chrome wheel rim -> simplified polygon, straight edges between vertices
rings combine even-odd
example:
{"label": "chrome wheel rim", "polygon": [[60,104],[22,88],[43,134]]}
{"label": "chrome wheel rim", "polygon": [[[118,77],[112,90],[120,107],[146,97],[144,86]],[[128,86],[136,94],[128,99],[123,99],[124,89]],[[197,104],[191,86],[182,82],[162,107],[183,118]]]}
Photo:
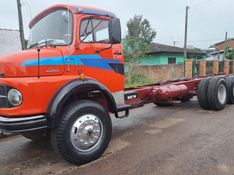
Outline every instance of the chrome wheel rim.
{"label": "chrome wheel rim", "polygon": [[221,104],[225,104],[226,98],[227,98],[227,94],[226,87],[222,84],[221,84],[218,89],[218,97],[219,101]]}
{"label": "chrome wheel rim", "polygon": [[103,134],[103,127],[98,117],[92,114],[87,114],[80,117],[76,120],[72,126],[70,134],[70,138],[73,146],[75,146],[73,147],[79,151],[84,152],[85,152],[89,151],[93,149],[99,144]]}

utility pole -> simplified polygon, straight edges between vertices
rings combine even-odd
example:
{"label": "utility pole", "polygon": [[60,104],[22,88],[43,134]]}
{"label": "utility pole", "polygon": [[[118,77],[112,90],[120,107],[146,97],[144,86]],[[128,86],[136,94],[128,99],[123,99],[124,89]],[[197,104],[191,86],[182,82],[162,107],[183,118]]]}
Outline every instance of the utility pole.
{"label": "utility pole", "polygon": [[186,74],[185,65],[185,61],[187,58],[187,36],[188,22],[188,12],[190,8],[189,6],[186,6],[186,10],[185,21],[185,30],[184,45],[184,77]]}
{"label": "utility pole", "polygon": [[187,6],[186,7],[185,23],[185,30],[184,45],[184,58],[186,61],[187,57],[187,36],[188,22],[188,10],[191,8]]}
{"label": "utility pole", "polygon": [[171,37],[173,44],[174,48],[176,45],[176,43],[173,37]]}
{"label": "utility pole", "polygon": [[22,12],[21,8],[22,6],[20,0],[17,0],[18,17],[19,23],[20,38],[21,42],[22,50],[25,50],[26,48],[26,44],[24,34],[24,29],[23,25]]}

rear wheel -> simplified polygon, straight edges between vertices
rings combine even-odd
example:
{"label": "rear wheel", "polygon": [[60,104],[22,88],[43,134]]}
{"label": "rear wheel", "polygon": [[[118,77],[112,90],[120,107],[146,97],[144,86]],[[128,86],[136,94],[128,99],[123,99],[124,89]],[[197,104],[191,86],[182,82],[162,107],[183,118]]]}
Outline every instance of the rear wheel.
{"label": "rear wheel", "polygon": [[226,103],[230,104],[234,104],[234,76],[229,76],[227,77],[226,78],[227,87],[228,95],[228,102]]}
{"label": "rear wheel", "polygon": [[227,103],[227,96],[228,98],[227,91],[227,85],[225,79],[220,77],[215,78],[211,79],[208,88],[208,95],[207,93],[209,105],[211,109],[219,111],[224,109]]}
{"label": "rear wheel", "polygon": [[111,138],[112,128],[111,120],[108,113],[105,110],[100,104],[93,101],[85,100],[75,102],[70,105],[66,108],[64,112],[61,116],[58,125],[52,131],[51,138],[54,149],[66,160],[72,163],[79,165],[84,164],[99,158],[103,154],[107,147]]}
{"label": "rear wheel", "polygon": [[209,83],[211,79],[212,78],[207,78],[203,80],[199,83],[197,91],[198,94],[197,95],[198,101],[200,105],[203,109],[210,109],[210,106],[209,106],[207,94]]}

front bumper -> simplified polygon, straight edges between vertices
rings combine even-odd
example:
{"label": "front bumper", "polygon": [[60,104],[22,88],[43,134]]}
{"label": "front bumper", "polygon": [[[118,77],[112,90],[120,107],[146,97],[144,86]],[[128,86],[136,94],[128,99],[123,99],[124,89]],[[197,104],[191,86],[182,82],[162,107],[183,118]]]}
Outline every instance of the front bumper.
{"label": "front bumper", "polygon": [[37,115],[39,116],[34,116],[19,118],[9,118],[1,116],[0,117],[0,130],[6,131],[14,133],[18,133],[35,130],[46,128],[48,127],[48,123],[47,119],[45,115]]}

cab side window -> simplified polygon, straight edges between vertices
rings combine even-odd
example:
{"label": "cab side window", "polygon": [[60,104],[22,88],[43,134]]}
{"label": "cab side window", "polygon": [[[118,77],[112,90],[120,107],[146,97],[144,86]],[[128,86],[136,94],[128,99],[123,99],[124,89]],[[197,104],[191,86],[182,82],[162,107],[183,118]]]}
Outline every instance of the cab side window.
{"label": "cab side window", "polygon": [[81,42],[86,43],[104,43],[109,44],[110,42],[108,25],[108,21],[106,20],[90,18],[86,19],[81,22],[80,33],[80,38]]}

